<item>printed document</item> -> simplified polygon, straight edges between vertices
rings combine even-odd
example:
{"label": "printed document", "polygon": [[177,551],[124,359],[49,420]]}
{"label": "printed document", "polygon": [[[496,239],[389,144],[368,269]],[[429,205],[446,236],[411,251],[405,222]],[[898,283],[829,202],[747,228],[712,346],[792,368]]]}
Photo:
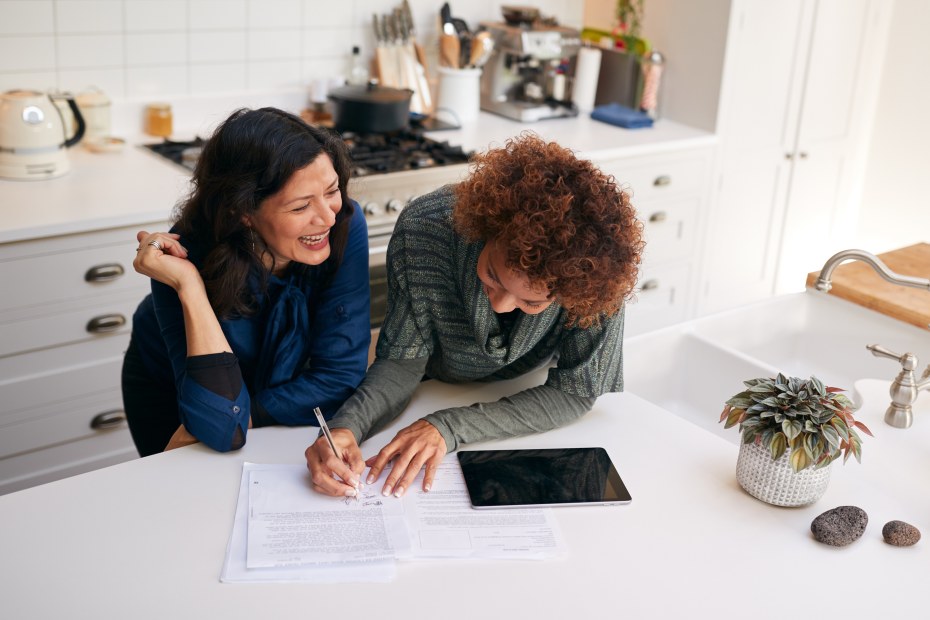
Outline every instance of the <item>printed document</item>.
{"label": "printed document", "polygon": [[461,468],[454,454],[449,454],[437,469],[431,492],[422,492],[422,471],[404,498],[404,509],[410,537],[410,550],[408,554],[398,551],[398,558],[457,557],[499,559],[546,559],[564,555],[565,547],[551,508],[527,508],[476,510],[472,508]]}
{"label": "printed document", "polygon": [[521,508],[480,511],[472,509],[460,467],[453,453],[440,464],[430,492],[422,492],[422,471],[403,498],[381,496],[386,471],[376,483],[363,487],[360,499],[328,497],[313,491],[305,465],[244,464],[234,524],[220,581],[229,582],[267,581],[328,583],[343,582],[387,582],[396,575],[395,559],[441,558],[544,559],[562,556],[566,550],[551,508]]}
{"label": "printed document", "polygon": [[387,524],[382,513],[383,498],[370,488],[363,488],[361,498],[336,498],[320,494],[312,490],[306,467],[296,469],[252,470],[249,475],[249,502],[247,567],[252,568],[338,562],[394,559],[394,552],[388,540]]}
{"label": "printed document", "polygon": [[[396,563],[393,559],[389,560],[362,562],[350,562],[334,564],[315,564],[247,569],[247,542],[249,503],[249,482],[252,471],[269,471],[284,479],[299,480],[304,486],[302,492],[292,494],[299,497],[308,494],[318,495],[306,485],[306,466],[244,463],[235,517],[220,578],[222,582],[232,583],[265,582],[340,583],[354,583],[389,582],[396,576]],[[344,501],[334,498],[327,498],[332,501]]]}

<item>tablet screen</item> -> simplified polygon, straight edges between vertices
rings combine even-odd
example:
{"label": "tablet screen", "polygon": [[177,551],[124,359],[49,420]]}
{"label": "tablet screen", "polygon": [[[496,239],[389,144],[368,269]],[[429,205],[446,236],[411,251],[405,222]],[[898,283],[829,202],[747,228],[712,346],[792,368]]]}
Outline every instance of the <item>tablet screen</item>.
{"label": "tablet screen", "polygon": [[560,448],[552,449],[494,450],[463,451],[457,452],[472,505],[476,508],[495,508],[529,506],[549,506],[591,504],[623,504],[631,501],[631,497],[606,451],[602,448]]}

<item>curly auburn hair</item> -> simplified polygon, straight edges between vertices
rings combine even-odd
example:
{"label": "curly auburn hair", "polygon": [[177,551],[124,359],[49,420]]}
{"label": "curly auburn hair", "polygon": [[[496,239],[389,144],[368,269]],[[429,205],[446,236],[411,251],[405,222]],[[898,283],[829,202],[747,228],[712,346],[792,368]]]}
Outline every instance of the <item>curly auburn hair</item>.
{"label": "curly auburn hair", "polygon": [[457,200],[453,212],[454,229],[470,241],[495,241],[504,249],[507,266],[526,275],[532,287],[547,291],[567,312],[567,323],[585,328],[597,323],[600,317],[616,313],[633,291],[643,250],[642,225],[637,219],[628,194],[620,189],[616,181],[589,161],[577,158],[572,151],[527,132],[506,141],[505,146],[474,156],[472,174],[455,188]]}

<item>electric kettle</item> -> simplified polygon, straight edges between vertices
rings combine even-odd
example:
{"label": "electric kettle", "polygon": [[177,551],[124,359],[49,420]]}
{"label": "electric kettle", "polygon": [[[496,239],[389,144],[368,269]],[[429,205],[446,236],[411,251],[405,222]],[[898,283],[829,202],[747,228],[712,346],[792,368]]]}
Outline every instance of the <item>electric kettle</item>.
{"label": "electric kettle", "polygon": [[66,136],[65,125],[58,108],[54,103],[51,96],[42,92],[26,90],[13,90],[0,94],[0,177],[15,179],[33,180],[53,178],[66,174],[71,168],[66,149],[78,143],[84,135],[85,122],[73,97],[66,95],[55,95],[56,99],[66,100],[74,117],[75,133],[70,137]]}

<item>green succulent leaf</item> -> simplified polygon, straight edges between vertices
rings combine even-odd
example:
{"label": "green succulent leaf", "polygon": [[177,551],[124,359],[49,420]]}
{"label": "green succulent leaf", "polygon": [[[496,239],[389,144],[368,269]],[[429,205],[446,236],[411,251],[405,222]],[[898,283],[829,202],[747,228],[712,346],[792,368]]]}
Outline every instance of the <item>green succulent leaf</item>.
{"label": "green succulent leaf", "polygon": [[798,420],[789,419],[782,422],[781,428],[788,440],[792,440],[802,432],[802,425]]}
{"label": "green succulent leaf", "polygon": [[829,447],[829,450],[834,450],[838,449],[840,442],[840,438],[839,434],[834,426],[827,424],[823,424],[820,428],[821,434],[826,441]]}
{"label": "green succulent leaf", "polygon": [[805,450],[801,449],[793,449],[789,456],[789,461],[794,472],[798,472],[802,471],[810,464],[810,460]]}
{"label": "green succulent leaf", "polygon": [[837,416],[830,419],[829,423],[834,426],[840,436],[844,440],[849,440],[849,429],[847,425],[843,419]]}
{"label": "green succulent leaf", "polygon": [[820,442],[820,438],[815,434],[809,433],[805,433],[802,442],[804,451],[806,452],[811,462],[816,462],[819,458],[823,451],[823,448]]}
{"label": "green succulent leaf", "polygon": [[776,432],[773,437],[769,446],[770,452],[774,461],[776,460],[784,454],[787,448],[788,442],[784,434],[780,432]]}

